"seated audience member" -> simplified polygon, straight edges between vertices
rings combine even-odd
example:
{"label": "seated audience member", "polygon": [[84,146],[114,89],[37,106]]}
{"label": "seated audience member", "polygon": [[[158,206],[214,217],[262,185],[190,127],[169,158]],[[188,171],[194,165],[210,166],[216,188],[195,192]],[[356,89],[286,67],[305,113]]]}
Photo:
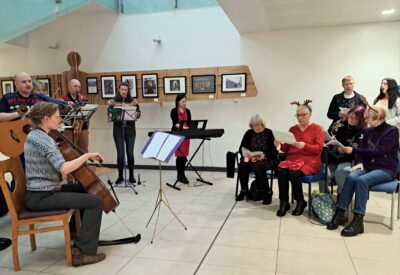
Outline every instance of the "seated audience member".
{"label": "seated audience member", "polygon": [[346,120],[347,113],[342,111],[340,108],[350,108],[354,106],[364,105],[361,98],[362,96],[358,93],[354,91],[355,83],[353,77],[349,76],[345,76],[342,80],[342,84],[344,91],[340,93],[335,95],[332,99],[328,110],[327,117],[332,120],[331,126],[329,127],[329,131],[332,126],[336,121],[341,120]]}
{"label": "seated audience member", "polygon": [[322,127],[310,121],[312,109],[309,103],[312,101],[306,100],[303,105],[296,101],[290,104],[297,104],[296,117],[299,123],[288,130],[294,135],[296,142],[292,144],[283,144],[279,141],[275,141],[276,146],[286,153],[286,160],[279,164],[280,169],[278,178],[280,206],[276,216],[283,217],[290,208],[289,199],[289,180],[292,184],[293,196],[297,203],[296,207],[291,214],[297,216],[302,214],[307,205],[303,195],[302,182],[303,176],[317,173],[320,171],[321,161],[320,157],[324,144],[324,136]]}
{"label": "seated audience member", "polygon": [[366,129],[360,147],[344,147],[343,152],[347,154],[355,154],[360,156],[361,162],[351,168],[351,172],[347,177],[334,215],[331,222],[327,225],[327,229],[332,230],[337,229],[339,225],[344,225],[344,212],[352,200],[354,194],[355,196],[354,217],[351,223],[341,231],[341,236],[355,236],[364,232],[363,217],[365,214],[369,188],[376,185],[394,180],[397,174],[399,146],[399,133],[396,127],[394,127],[385,122],[386,111],[380,106],[376,106],[369,109],[367,113],[367,118],[370,128]]}
{"label": "seated audience member", "polygon": [[[331,128],[331,135],[339,142],[343,145],[346,146],[358,147],[361,142],[361,136],[365,127],[365,121],[364,117],[365,109],[363,106],[353,106],[348,112],[346,120],[338,120]],[[345,154],[340,146],[329,146],[328,169],[328,177],[334,177],[337,184],[337,188],[338,198],[339,198],[345,180],[350,171],[351,166],[354,159],[354,155]],[[320,192],[326,192],[329,190],[325,190],[325,181],[320,181]]]}
{"label": "seated audience member", "polygon": [[[249,173],[253,171],[256,177],[257,186],[261,186],[265,185],[265,197],[262,204],[270,204],[271,202],[273,193],[268,184],[268,179],[266,173],[267,170],[273,169],[277,155],[277,150],[274,145],[274,137],[272,131],[266,127],[265,121],[258,115],[255,115],[251,117],[249,124],[250,128],[244,135],[239,150],[241,156],[241,160],[239,166],[239,176],[241,187],[241,191],[236,200],[241,202],[248,193],[248,187]],[[262,155],[250,156],[242,153],[242,149],[245,148],[252,152],[256,152],[258,151],[263,153]]]}
{"label": "seated audience member", "polygon": [[387,123],[400,129],[400,99],[398,96],[398,87],[397,83],[394,79],[386,78],[381,81],[380,93],[374,101],[374,105],[383,107],[386,112],[386,123]]}
{"label": "seated audience member", "polygon": [[99,262],[105,259],[105,255],[101,253],[97,254],[97,250],[100,231],[103,203],[102,198],[95,195],[86,193],[62,192],[62,176],[67,174],[77,169],[84,163],[89,160],[95,160],[102,161],[103,159],[99,153],[87,153],[71,161],[66,161],[61,153],[55,141],[49,135],[49,131],[57,129],[60,122],[60,117],[57,105],[46,102],[41,102],[34,105],[30,111],[29,116],[35,128],[28,134],[24,148],[27,191],[25,199],[26,207],[31,210],[35,211],[69,209],[79,209],[81,212],[82,220],[78,238],[76,240],[72,249],[73,256],[72,265],[77,266]]}

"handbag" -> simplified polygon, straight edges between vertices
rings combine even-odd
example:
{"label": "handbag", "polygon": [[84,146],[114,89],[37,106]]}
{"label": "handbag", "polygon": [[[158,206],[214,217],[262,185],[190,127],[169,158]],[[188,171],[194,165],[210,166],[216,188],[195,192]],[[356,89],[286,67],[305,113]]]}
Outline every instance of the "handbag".
{"label": "handbag", "polygon": [[321,193],[317,191],[314,191],[311,196],[311,205],[314,213],[318,218],[321,223],[326,225],[327,224],[331,221],[335,212],[335,205],[332,196],[328,193]]}

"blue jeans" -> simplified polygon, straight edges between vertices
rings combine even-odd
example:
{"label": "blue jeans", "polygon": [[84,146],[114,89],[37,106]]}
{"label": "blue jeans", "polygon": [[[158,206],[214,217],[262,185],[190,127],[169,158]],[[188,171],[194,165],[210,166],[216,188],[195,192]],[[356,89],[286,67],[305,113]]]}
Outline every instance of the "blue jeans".
{"label": "blue jeans", "polygon": [[[351,163],[349,162],[338,163],[329,163],[327,171],[328,172],[327,179],[329,183],[331,179],[334,175],[337,185],[337,193],[340,194],[345,182],[346,177],[350,174]],[[325,181],[319,181],[319,191],[323,193],[326,193],[330,191],[325,189]],[[321,172],[323,172],[323,167],[321,167]]]}
{"label": "blue jeans", "polygon": [[355,206],[353,212],[356,214],[366,215],[365,214],[369,188],[379,184],[389,182],[394,180],[392,176],[386,172],[382,170],[378,170],[366,171],[361,169],[350,173],[346,178],[345,183],[342,190],[340,199],[337,207],[343,210],[347,208],[351,201],[354,193],[355,193]]}

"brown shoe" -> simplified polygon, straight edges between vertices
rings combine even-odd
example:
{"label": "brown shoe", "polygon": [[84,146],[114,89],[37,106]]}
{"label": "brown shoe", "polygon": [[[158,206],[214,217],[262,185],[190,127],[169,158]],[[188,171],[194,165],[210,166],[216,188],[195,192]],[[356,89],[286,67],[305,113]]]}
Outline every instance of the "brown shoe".
{"label": "brown shoe", "polygon": [[76,267],[84,265],[97,263],[104,260],[106,257],[106,255],[102,253],[99,253],[95,255],[88,255],[81,253],[81,252],[78,248],[74,247],[73,248],[72,250],[73,254],[72,264],[75,268]]}

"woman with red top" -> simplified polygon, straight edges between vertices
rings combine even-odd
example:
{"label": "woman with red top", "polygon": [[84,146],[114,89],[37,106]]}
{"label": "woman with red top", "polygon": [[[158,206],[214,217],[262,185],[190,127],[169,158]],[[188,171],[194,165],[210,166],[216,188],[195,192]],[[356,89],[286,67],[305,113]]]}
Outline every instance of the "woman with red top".
{"label": "woman with red top", "polygon": [[[186,108],[187,99],[184,94],[180,94],[176,96],[175,105],[176,107],[172,109],[170,115],[172,122],[172,131],[175,131],[179,129],[181,121],[191,121],[191,114],[190,110]],[[179,182],[186,184],[190,183],[184,173],[185,166],[187,161],[187,157],[189,153],[190,141],[189,139],[185,139],[181,144],[178,150],[175,152],[176,160],[177,177]],[[184,129],[188,127],[186,123],[183,126]]]}
{"label": "woman with red top", "polygon": [[319,172],[321,163],[320,157],[324,143],[324,137],[322,128],[318,125],[310,122],[312,110],[310,104],[311,100],[306,100],[303,105],[298,102],[290,103],[298,105],[296,112],[296,116],[298,124],[288,130],[294,135],[296,142],[292,144],[283,144],[279,141],[275,141],[275,145],[282,151],[286,153],[286,160],[279,164],[280,169],[278,178],[280,206],[276,216],[283,217],[290,208],[289,199],[289,180],[292,184],[293,196],[297,203],[296,207],[292,213],[295,216],[301,215],[308,204],[304,199],[302,185],[302,178],[305,176],[315,174]]}

